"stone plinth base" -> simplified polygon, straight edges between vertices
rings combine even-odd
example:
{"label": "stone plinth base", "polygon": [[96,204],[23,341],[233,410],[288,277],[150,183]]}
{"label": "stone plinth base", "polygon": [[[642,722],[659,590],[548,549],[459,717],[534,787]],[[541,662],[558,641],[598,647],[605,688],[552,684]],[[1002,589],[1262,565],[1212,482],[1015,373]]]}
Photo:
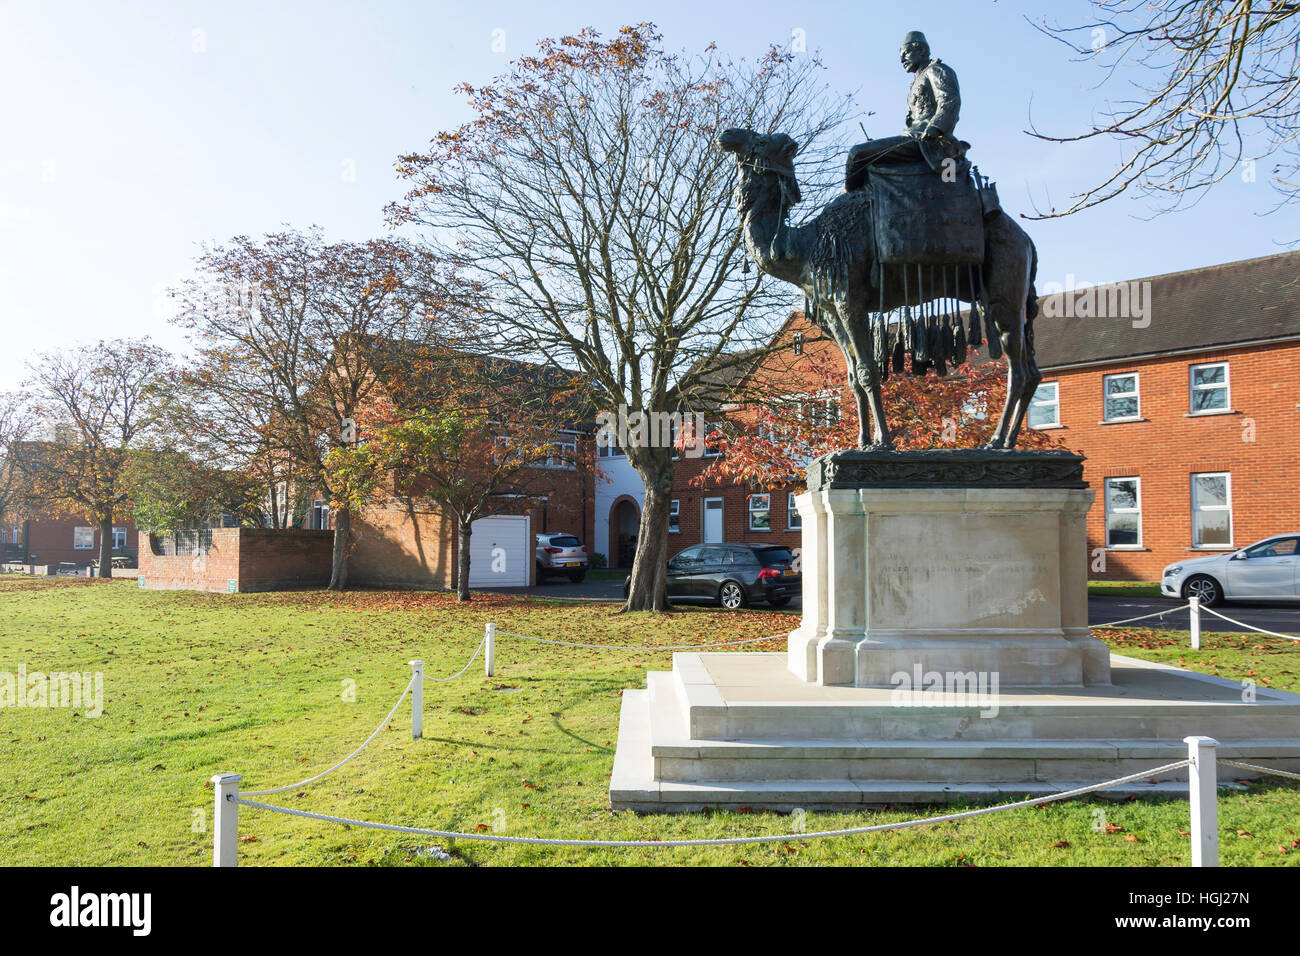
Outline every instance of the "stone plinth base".
{"label": "stone plinth base", "polygon": [[928,452],[842,452],[820,458],[809,468],[809,491],[796,499],[802,519],[803,621],[789,639],[789,668],[801,680],[823,685],[892,686],[898,673],[994,674],[1001,687],[1105,685],[1109,680],[1109,651],[1087,630],[1086,517],[1094,495],[1082,483],[1082,458],[1065,452],[946,451]]}
{"label": "stone plinth base", "polygon": [[[744,805],[780,809],[985,800],[1061,792],[1185,758],[1185,736],[1204,735],[1218,739],[1220,756],[1300,772],[1300,696],[1257,687],[1255,700],[1246,702],[1235,682],[1117,656],[1110,660],[1110,686],[1021,688],[954,698],[903,697],[889,688],[813,685],[791,674],[781,653],[674,654],[673,672],[651,672],[645,690],[624,692],[610,797],[613,808],[661,811]],[[1116,799],[1133,793],[1187,795],[1186,769],[1102,793]],[[1224,780],[1244,779],[1253,775],[1233,768]]]}

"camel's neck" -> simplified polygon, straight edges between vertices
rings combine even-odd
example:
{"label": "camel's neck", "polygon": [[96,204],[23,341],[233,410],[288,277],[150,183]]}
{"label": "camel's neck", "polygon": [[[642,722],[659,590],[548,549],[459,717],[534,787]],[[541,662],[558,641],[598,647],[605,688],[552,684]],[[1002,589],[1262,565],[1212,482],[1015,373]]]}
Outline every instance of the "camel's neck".
{"label": "camel's neck", "polygon": [[799,284],[804,260],[797,252],[796,238],[798,230],[785,222],[785,214],[789,212],[781,206],[781,191],[775,179],[768,177],[762,179],[744,171],[737,195],[737,211],[741,222],[747,250],[760,269],[773,277]]}

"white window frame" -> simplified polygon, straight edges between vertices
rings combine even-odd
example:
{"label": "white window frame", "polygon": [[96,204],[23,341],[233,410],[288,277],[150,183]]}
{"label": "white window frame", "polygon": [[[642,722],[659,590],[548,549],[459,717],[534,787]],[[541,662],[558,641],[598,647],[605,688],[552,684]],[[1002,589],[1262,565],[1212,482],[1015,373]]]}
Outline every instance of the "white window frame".
{"label": "white window frame", "polygon": [[[1060,408],[1060,399],[1059,380],[1040,382],[1030,402],[1029,410],[1031,413],[1035,406],[1042,408],[1051,408],[1053,412],[1053,421],[1041,424],[1030,424],[1029,427],[1037,429],[1061,427]],[[1051,402],[1039,401],[1039,392],[1044,388],[1050,386],[1053,390],[1053,398]],[[1027,425],[1029,416],[1027,414],[1026,419]]]}
{"label": "white window frame", "polygon": [[[1190,473],[1190,496],[1192,543],[1193,548],[1212,550],[1233,550],[1234,530],[1232,488],[1231,473],[1224,471],[1218,472]],[[1228,520],[1228,542],[1224,544],[1203,544],[1197,540],[1198,534],[1196,517],[1199,512],[1227,511]],[[1220,477],[1225,478],[1226,490],[1226,505],[1199,506],[1197,502],[1197,478]]]}
{"label": "white window frame", "polygon": [[538,462],[537,467],[566,470],[576,470],[577,444],[576,440],[559,439],[551,443],[552,450],[544,462]]}
{"label": "white window frame", "polygon": [[[1110,550],[1136,550],[1143,548],[1142,507],[1142,499],[1141,480],[1139,476],[1112,476],[1104,479],[1104,513],[1106,548]],[[1137,542],[1130,544],[1111,545],[1110,540],[1110,518],[1112,514],[1131,514],[1137,514]],[[1113,509],[1111,503],[1111,482],[1130,481],[1135,483],[1136,508]]]}
{"label": "white window frame", "polygon": [[[1229,361],[1222,361],[1194,364],[1189,366],[1188,388],[1189,414],[1193,416],[1221,414],[1230,411],[1232,407],[1231,402],[1230,373]],[[1223,407],[1197,410],[1194,398],[1198,391],[1213,391],[1222,389],[1225,394]],[[1215,367],[1222,367],[1224,371],[1223,382],[1199,386],[1195,384],[1196,370]]]}
{"label": "white window frame", "polygon": [[[73,546],[74,550],[94,550],[95,546],[96,529],[94,527],[76,526],[74,529],[74,541]],[[83,539],[83,532],[89,532],[89,543],[81,543]]]}
{"label": "white window frame", "polygon": [[702,457],[708,458],[722,456],[722,451],[718,447],[710,448],[707,437],[714,432],[721,432],[725,423],[721,422],[705,422],[704,436],[697,439],[704,442],[704,449]]}
{"label": "white window frame", "polygon": [[795,501],[796,494],[792,491],[788,492],[787,511],[787,530],[802,530],[802,517],[797,508]]}
{"label": "white window frame", "polygon": [[[1117,422],[1137,421],[1141,419],[1140,376],[1138,372],[1126,372],[1103,375],[1103,421],[1108,423]],[[1133,415],[1111,416],[1108,410],[1108,402],[1112,398],[1134,398],[1137,402],[1137,409]],[[1113,394],[1109,391],[1109,383],[1111,379],[1132,377],[1133,381],[1133,391]]]}
{"label": "white window frame", "polygon": [[[764,532],[771,531],[771,493],[755,493],[747,496],[747,527],[750,532]],[[765,513],[767,524],[764,528],[755,525],[755,513]],[[756,509],[754,505],[756,499],[765,499],[766,503],[764,507]]]}
{"label": "white window frame", "polygon": [[668,531],[673,534],[680,533],[680,499],[672,499],[670,502],[670,509],[668,525]]}
{"label": "white window frame", "polygon": [[313,499],[311,507],[310,530],[331,530],[328,526],[332,511],[326,499]]}
{"label": "white window frame", "polygon": [[114,526],[112,530],[112,546],[113,550],[124,550],[127,546],[127,528],[124,526]]}

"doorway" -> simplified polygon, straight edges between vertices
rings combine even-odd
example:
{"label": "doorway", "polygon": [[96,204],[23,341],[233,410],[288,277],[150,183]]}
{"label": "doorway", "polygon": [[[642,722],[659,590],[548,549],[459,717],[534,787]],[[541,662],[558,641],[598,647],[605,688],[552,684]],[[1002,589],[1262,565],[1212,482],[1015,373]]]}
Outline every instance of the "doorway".
{"label": "doorway", "polygon": [[703,535],[702,539],[703,543],[721,542],[723,538],[723,498],[706,498],[703,502]]}
{"label": "doorway", "polygon": [[609,564],[611,568],[631,568],[634,558],[640,518],[640,509],[632,498],[625,496],[616,501],[611,509],[609,522],[610,536]]}

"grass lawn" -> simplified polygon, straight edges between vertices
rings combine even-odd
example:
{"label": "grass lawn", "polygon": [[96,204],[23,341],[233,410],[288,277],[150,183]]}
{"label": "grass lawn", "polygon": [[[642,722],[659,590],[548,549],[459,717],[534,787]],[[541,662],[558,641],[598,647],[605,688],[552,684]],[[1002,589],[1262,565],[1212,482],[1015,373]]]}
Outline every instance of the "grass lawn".
{"label": "grass lawn", "polygon": [[[705,643],[787,631],[791,618],[763,610],[739,614],[689,608],[665,617],[616,614],[613,607],[490,595],[462,607],[443,594],[383,592],[216,595],[138,590],[133,582],[0,578],[0,671],[102,671],[105,713],[95,720],[66,709],[1,710],[3,861],[7,864],[208,865],[211,855],[209,778],[218,770],[242,773],[245,790],[278,786],[313,775],[355,748],[389,711],[409,677],[408,659],[424,658],[429,678],[456,673],[477,647],[487,620],[519,633],[615,644]],[[424,740],[411,741],[408,703],[363,755],[318,785],[266,799],[296,808],[382,822],[465,831],[502,826],[508,835],[638,839],[783,833],[796,823],[789,815],[733,812],[645,816],[609,810],[607,792],[622,690],[642,687],[646,670],[670,668],[670,653],[562,648],[501,638],[495,679],[486,679],[479,661],[457,682],[426,682]],[[895,833],[733,848],[592,850],[490,845],[461,840],[430,854],[431,840],[240,809],[241,863],[267,865],[741,864],[746,865],[1185,865],[1189,857],[1187,801],[1088,799]],[[1144,630],[1098,631],[1121,652],[1290,690],[1300,688],[1300,647],[1278,639],[1207,634],[1203,651],[1190,653],[1184,635]],[[1300,787],[1273,780],[1220,799],[1222,861],[1239,865],[1294,865],[1300,857]],[[807,829],[850,827],[930,812],[907,808],[873,812],[808,814]],[[1093,830],[1101,808],[1111,832]],[[777,641],[741,649],[780,649]]]}
{"label": "grass lawn", "polygon": [[1090,595],[1139,598],[1140,597],[1162,597],[1159,582],[1093,580],[1088,582],[1088,591]]}

